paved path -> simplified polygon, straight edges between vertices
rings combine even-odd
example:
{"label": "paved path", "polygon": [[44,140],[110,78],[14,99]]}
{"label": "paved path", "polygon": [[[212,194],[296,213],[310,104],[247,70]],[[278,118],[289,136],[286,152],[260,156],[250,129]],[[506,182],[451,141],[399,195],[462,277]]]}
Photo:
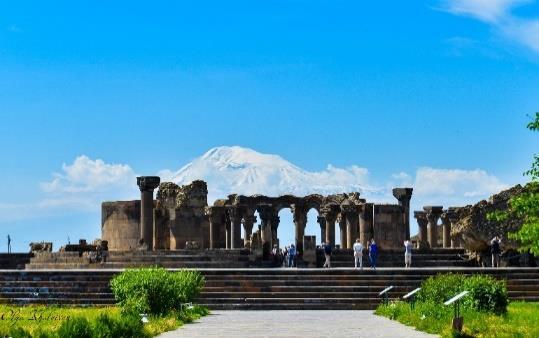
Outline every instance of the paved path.
{"label": "paved path", "polygon": [[427,338],[436,336],[420,332],[394,321],[374,315],[372,311],[314,311],[304,310],[302,311],[214,311],[208,316],[202,318],[194,323],[188,324],[177,330],[160,335],[159,338],[185,337],[198,338],[248,338],[269,337],[274,338],[278,337],[297,338],[305,337],[312,338],[318,337],[347,338],[355,337],[376,338],[386,337],[395,338]]}

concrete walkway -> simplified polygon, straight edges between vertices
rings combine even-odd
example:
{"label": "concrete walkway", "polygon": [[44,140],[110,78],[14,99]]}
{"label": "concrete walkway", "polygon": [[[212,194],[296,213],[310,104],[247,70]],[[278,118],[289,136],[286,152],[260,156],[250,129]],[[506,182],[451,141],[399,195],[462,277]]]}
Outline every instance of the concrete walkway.
{"label": "concrete walkway", "polygon": [[436,336],[420,332],[394,321],[374,315],[372,311],[314,311],[305,310],[301,311],[215,311],[211,314],[193,323],[188,324],[177,330],[160,335],[161,338],[184,337],[197,338],[201,337],[210,338],[251,338],[266,337],[270,338],[283,337],[295,338],[306,337],[311,338],[318,337],[347,338],[354,337],[377,338],[385,337],[396,338],[424,338]]}

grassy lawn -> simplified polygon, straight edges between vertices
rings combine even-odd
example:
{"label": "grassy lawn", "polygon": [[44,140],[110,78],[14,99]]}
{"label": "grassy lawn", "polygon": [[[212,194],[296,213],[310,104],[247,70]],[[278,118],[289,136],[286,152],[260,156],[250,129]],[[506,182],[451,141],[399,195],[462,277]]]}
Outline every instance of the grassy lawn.
{"label": "grassy lawn", "polygon": [[[506,314],[501,316],[469,310],[461,311],[464,318],[464,326],[463,333],[460,337],[468,337],[486,338],[497,337],[518,338],[539,337],[539,303],[535,302],[514,302],[510,303]],[[402,302],[391,303],[387,306],[382,305],[376,310],[376,314],[398,321],[406,325],[415,327],[417,330],[440,335],[443,337],[459,337],[451,331],[451,322],[453,314],[453,308],[439,305],[432,305],[421,303],[416,303],[415,309],[411,310],[410,305]]]}
{"label": "grassy lawn", "polygon": [[[90,307],[78,308],[74,307],[30,306],[21,307],[15,306],[0,305],[0,336],[7,336],[17,328],[22,328],[32,334],[38,336],[40,332],[53,332],[57,331],[64,321],[72,319],[76,317],[83,317],[92,323],[98,317],[103,314],[115,319],[122,320],[121,310],[117,307]],[[209,313],[205,308],[195,307],[194,309],[179,313],[172,313],[164,317],[149,316],[149,322],[144,325],[144,330],[147,336],[155,336],[163,332],[173,330],[181,326],[185,323],[199,318]]]}

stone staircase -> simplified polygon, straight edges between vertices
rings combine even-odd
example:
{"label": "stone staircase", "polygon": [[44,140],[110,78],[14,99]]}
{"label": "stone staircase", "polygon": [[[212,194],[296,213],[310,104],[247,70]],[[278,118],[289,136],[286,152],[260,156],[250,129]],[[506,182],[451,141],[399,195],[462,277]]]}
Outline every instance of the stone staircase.
{"label": "stone staircase", "polygon": [[[442,248],[436,248],[434,249],[426,249],[418,250],[414,249],[412,252],[412,267],[464,267],[471,266],[464,249]],[[404,249],[400,250],[381,250],[378,256],[377,263],[377,267],[404,267]],[[333,250],[331,262],[333,267],[346,267],[353,268],[354,264],[353,251],[345,249]],[[325,260],[323,250],[317,250],[317,266],[322,267]],[[363,256],[363,261],[364,267],[370,266],[370,262],[366,252]]]}
{"label": "stone staircase", "polygon": [[0,269],[24,269],[25,265],[29,263],[32,256],[32,253],[0,253]]}
{"label": "stone staircase", "polygon": [[[388,297],[398,298],[417,287],[425,279],[435,274],[451,271],[466,274],[484,273],[507,279],[509,295],[512,300],[539,301],[539,268],[502,268],[498,269],[478,268],[426,268],[408,269],[382,268],[375,271],[368,269],[361,271],[353,269],[200,269],[206,280],[206,285],[197,302],[212,309],[253,309],[260,310],[285,309],[374,309],[380,301],[378,293],[387,286],[395,286]],[[42,270],[28,271],[4,270],[0,272],[0,302],[15,304],[51,304],[100,306],[113,304],[114,300],[109,285],[110,279],[122,270],[105,269],[91,270],[71,270]]]}
{"label": "stone staircase", "polygon": [[78,252],[50,252],[36,253],[26,265],[26,270],[45,269],[122,269],[131,267],[152,266],[159,266],[172,269],[191,268],[245,268],[250,266],[250,252],[246,250],[226,250],[214,249],[212,250],[186,250],[164,251],[110,251],[107,259],[105,263],[90,263],[86,254],[81,254]]}

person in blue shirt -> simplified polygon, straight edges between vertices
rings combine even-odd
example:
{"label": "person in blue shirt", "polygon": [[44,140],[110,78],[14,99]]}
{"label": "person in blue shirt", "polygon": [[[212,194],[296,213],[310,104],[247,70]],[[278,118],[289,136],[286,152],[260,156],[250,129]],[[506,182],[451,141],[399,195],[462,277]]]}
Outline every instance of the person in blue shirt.
{"label": "person in blue shirt", "polygon": [[331,256],[332,250],[331,243],[328,241],[327,241],[324,246],[325,262],[323,267],[326,268],[331,268]]}
{"label": "person in blue shirt", "polygon": [[296,249],[294,244],[292,244],[289,249],[288,254],[288,267],[292,267],[295,265],[296,255]]}
{"label": "person in blue shirt", "polygon": [[378,252],[377,246],[374,240],[375,239],[371,239],[369,246],[369,257],[371,264],[371,268],[375,270],[376,268],[376,264]]}

